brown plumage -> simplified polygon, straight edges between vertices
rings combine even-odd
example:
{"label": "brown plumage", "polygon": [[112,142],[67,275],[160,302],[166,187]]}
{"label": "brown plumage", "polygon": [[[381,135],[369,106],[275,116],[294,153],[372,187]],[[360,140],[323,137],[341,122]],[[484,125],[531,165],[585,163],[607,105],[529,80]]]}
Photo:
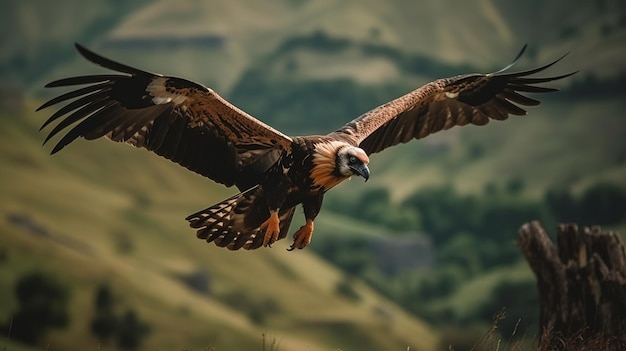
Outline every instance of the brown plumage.
{"label": "brown plumage", "polygon": [[86,59],[122,74],[95,75],[66,78],[49,83],[46,87],[86,85],[45,102],[38,110],[60,103],[66,103],[42,125],[42,129],[57,120],[61,119],[48,135],[45,142],[65,129],[69,129],[52,150],[53,155],[80,136],[89,140],[103,137],[148,149],[181,165],[186,168],[227,186],[235,185],[242,192],[215,205],[186,217],[199,238],[233,250],[241,248],[252,249],[271,244],[287,235],[296,205],[302,204],[307,222],[294,234],[294,242],[289,249],[306,247],[311,239],[314,221],[320,210],[325,192],[353,175],[369,178],[369,154],[458,125],[485,125],[490,119],[505,120],[510,114],[523,115],[527,112],[519,106],[537,106],[540,101],[524,96],[519,92],[540,93],[551,92],[557,89],[535,85],[564,78],[572,74],[546,77],[529,77],[557,63],[561,58],[535,69],[514,73],[505,73],[522,55],[523,49],[511,65],[493,74],[471,74],[437,80],[368,112],[328,135],[320,136],[289,137],[256,119],[229,103],[209,88],[184,79],[159,75],[133,68],[102,57],[76,44],[76,48]]}

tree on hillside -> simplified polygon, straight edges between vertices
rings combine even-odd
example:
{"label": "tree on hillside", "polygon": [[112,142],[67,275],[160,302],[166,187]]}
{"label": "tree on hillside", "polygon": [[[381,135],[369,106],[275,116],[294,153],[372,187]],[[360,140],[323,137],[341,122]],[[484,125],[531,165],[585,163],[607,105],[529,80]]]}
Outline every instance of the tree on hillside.
{"label": "tree on hillside", "polygon": [[117,330],[119,320],[115,313],[114,306],[114,297],[110,287],[106,284],[102,284],[97,289],[94,303],[95,313],[91,323],[91,330],[98,338],[102,342],[106,342],[112,338]]}
{"label": "tree on hillside", "polygon": [[614,225],[626,220],[626,192],[621,185],[610,183],[596,183],[585,190],[579,197],[575,197],[569,189],[556,187],[548,190],[545,195],[545,200],[550,210],[560,222],[577,222],[587,225]]}
{"label": "tree on hillside", "polygon": [[149,325],[140,319],[135,311],[129,308],[120,319],[118,327],[117,338],[118,346],[123,349],[132,350],[137,349],[140,345],[142,340],[150,331]]}
{"label": "tree on hillside", "polygon": [[116,313],[116,300],[113,292],[109,285],[105,284],[101,284],[95,291],[94,302],[94,307],[95,313],[91,323],[91,332],[97,336],[99,341],[106,343],[114,338],[120,348],[130,350],[137,349],[141,344],[142,340],[146,337],[150,330],[150,326],[140,318],[138,314],[132,309],[127,309],[121,316]]}
{"label": "tree on hillside", "polygon": [[68,311],[69,293],[66,287],[54,278],[41,272],[34,272],[21,277],[16,285],[15,292],[18,302],[18,310],[11,316],[11,323],[10,338],[29,344],[36,344],[47,331],[54,328],[62,328],[67,326],[70,320]]}

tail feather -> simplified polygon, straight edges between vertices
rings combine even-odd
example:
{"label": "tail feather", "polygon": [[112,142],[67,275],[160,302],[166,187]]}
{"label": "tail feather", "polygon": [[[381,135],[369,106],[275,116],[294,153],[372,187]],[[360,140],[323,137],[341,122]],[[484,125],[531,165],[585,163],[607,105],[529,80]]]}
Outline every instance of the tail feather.
{"label": "tail feather", "polygon": [[[260,225],[269,215],[265,201],[260,195],[261,188],[257,186],[233,196],[221,202],[187,217],[191,227],[197,229],[197,237],[208,242],[213,242],[218,246],[234,250],[242,248],[249,250],[255,249],[262,246],[265,232],[260,230]],[[279,210],[280,228],[279,240],[286,237],[295,211],[295,207]],[[259,217],[262,212],[266,218]]]}

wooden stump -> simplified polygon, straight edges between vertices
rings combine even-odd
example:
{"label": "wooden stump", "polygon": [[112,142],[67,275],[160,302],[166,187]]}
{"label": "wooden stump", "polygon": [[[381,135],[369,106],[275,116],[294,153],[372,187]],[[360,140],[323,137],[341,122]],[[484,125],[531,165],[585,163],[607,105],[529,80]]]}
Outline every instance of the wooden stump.
{"label": "wooden stump", "polygon": [[556,248],[540,224],[536,221],[524,224],[520,229],[518,245],[526,258],[537,279],[540,301],[540,349],[553,350],[577,349],[581,347],[594,350],[599,349],[626,350],[626,249],[618,234],[614,232],[603,233],[599,227],[579,229],[575,224],[564,224],[559,226],[556,239]]}

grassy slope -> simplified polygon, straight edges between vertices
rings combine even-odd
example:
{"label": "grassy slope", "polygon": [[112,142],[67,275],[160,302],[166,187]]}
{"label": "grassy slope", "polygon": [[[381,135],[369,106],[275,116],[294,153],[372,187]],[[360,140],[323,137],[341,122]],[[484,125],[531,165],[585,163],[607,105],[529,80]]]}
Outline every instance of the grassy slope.
{"label": "grassy slope", "polygon": [[[146,347],[175,349],[183,346],[202,347],[215,344],[220,349],[260,346],[260,334],[266,331],[280,339],[284,349],[295,350],[310,342],[312,349],[328,347],[356,348],[359,341],[366,340],[390,347],[406,343],[428,349],[435,338],[426,327],[407,316],[369,290],[357,284],[356,289],[364,299],[356,305],[337,297],[332,291],[341,274],[304,252],[285,253],[286,242],[269,251],[234,253],[197,242],[181,217],[231,194],[230,190],[214,186],[206,181],[148,153],[105,142],[96,142],[73,145],[52,158],[40,146],[41,137],[36,130],[44,115],[4,113],[0,132],[2,163],[0,190],[3,200],[0,210],[5,218],[9,214],[25,214],[52,232],[51,238],[37,237],[3,220],[1,227],[4,248],[9,250],[9,263],[0,267],[2,285],[0,295],[4,301],[11,301],[9,283],[22,273],[37,268],[54,272],[73,287],[73,329],[54,335],[52,344],[64,348],[71,344],[93,345],[85,327],[94,286],[103,281],[109,281],[120,294],[125,305],[133,306],[159,330],[172,331],[153,333]],[[613,152],[623,148],[624,132],[620,127],[623,102],[609,100],[582,103],[568,107],[558,100],[552,100],[523,121],[512,121],[483,128],[462,128],[453,139],[497,146],[477,162],[462,162],[465,144],[454,142],[446,157],[427,158],[425,164],[413,161],[420,148],[402,148],[376,162],[374,183],[348,182],[336,190],[344,196],[358,193],[365,187],[394,183],[412,187],[424,186],[435,181],[434,173],[467,191],[476,191],[480,184],[522,174],[532,189],[560,182],[581,186],[599,178],[623,182],[625,170],[611,162]],[[204,268],[211,273],[213,296],[224,296],[234,291],[250,291],[248,295],[276,299],[282,313],[269,317],[267,326],[256,327],[244,316],[213,298],[195,294],[174,277]],[[331,213],[324,213],[318,224],[320,234],[371,231],[371,227],[348,221]],[[136,246],[135,252],[129,256],[115,253],[115,237],[125,232]],[[381,304],[393,314],[393,323],[389,326],[385,318],[372,316],[373,308]],[[0,313],[6,317],[14,306],[11,302],[0,307]],[[600,111],[604,124],[588,117],[590,111]],[[328,331],[329,326],[342,329],[342,338]],[[382,325],[392,329],[397,337],[388,338]],[[562,179],[560,169],[567,169],[571,179]],[[392,172],[383,170],[389,163],[399,165]],[[411,179],[398,175],[406,172],[418,175]],[[559,133],[558,143],[549,137]],[[579,152],[567,152],[575,144]],[[560,116],[555,116],[557,111],[566,111]]]}
{"label": "grassy slope", "polygon": [[[0,266],[0,294],[7,303],[0,307],[0,319],[5,319],[15,306],[10,293],[10,284],[22,273],[36,268],[52,272],[72,287],[72,325],[69,330],[53,334],[50,349],[73,349],[69,346],[94,347],[96,342],[86,330],[94,288],[101,282],[109,282],[119,294],[124,306],[134,306],[152,325],[154,330],[146,344],[146,349],[180,349],[184,347],[201,348],[212,345],[221,350],[261,348],[261,334],[265,332],[281,341],[281,350],[355,349],[370,344],[380,349],[405,349],[407,345],[431,350],[437,337],[424,323],[406,315],[392,304],[357,282],[354,287],[362,299],[356,303],[338,296],[334,289],[342,274],[305,251],[286,253],[287,242],[277,244],[274,249],[251,252],[232,252],[199,242],[181,218],[226,196],[230,192],[149,153],[102,141],[73,146],[52,158],[40,147],[41,137],[36,131],[44,116],[40,114],[4,113],[0,116],[3,127],[0,131],[0,176],[2,248],[8,251],[9,260]],[[247,300],[273,299],[277,304],[280,312],[268,315],[265,325],[259,326],[250,322],[246,315],[220,302],[234,292],[242,292]],[[175,277],[201,269],[210,273],[212,294],[205,296],[191,291]],[[49,236],[38,236],[6,220],[11,213],[25,215],[49,232]],[[136,249],[130,255],[116,252],[115,240],[121,235],[129,237]],[[384,316],[374,313],[381,307],[389,312]],[[32,111],[35,105],[29,104],[27,110]]]}

